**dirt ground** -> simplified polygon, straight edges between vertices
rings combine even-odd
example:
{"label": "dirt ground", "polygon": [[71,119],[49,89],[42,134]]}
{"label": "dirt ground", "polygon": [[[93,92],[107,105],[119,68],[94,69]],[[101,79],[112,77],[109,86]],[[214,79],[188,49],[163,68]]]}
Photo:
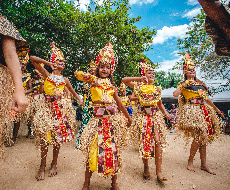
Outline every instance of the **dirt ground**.
{"label": "dirt ground", "polygon": [[[221,140],[217,141],[207,147],[207,160],[208,166],[214,170],[217,174],[215,176],[200,170],[200,161],[198,152],[195,157],[194,165],[196,172],[191,172],[186,169],[187,161],[189,154],[190,144],[187,148],[181,139],[174,140],[175,134],[167,131],[167,139],[168,145],[163,154],[163,158],[162,171],[164,176],[167,177],[168,181],[161,183],[156,180],[154,159],[149,161],[150,165],[151,179],[147,181],[143,179],[143,166],[142,161],[138,156],[138,145],[133,145],[127,148],[122,154],[122,167],[121,172],[118,176],[118,184],[121,190],[156,190],[160,189],[171,190],[187,190],[191,189],[202,190],[225,190],[230,189],[230,136],[224,134]],[[9,190],[19,189],[22,190],[61,190],[65,189],[72,190],[80,190],[83,185],[84,181],[85,163],[84,165],[85,156],[79,151],[74,150],[75,141],[61,145],[58,163],[58,174],[54,177],[48,177],[52,156],[52,146],[48,151],[47,166],[45,174],[45,180],[41,181],[36,181],[35,176],[40,164],[40,151],[35,148],[35,139],[26,139],[26,128],[24,124],[19,131],[19,137],[13,147],[9,147],[5,149],[6,161],[0,163],[0,189]],[[103,178],[94,173],[91,179],[90,190],[103,190],[110,189],[111,178]]]}

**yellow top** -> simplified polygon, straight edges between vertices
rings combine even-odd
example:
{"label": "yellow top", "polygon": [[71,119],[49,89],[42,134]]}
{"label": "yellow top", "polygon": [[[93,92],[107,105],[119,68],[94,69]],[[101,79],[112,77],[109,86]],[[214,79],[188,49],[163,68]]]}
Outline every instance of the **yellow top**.
{"label": "yellow top", "polygon": [[52,96],[58,95],[62,95],[64,90],[64,87],[66,84],[64,77],[61,75],[56,75],[52,74],[48,77],[47,77],[44,83],[44,88],[45,94]]}
{"label": "yellow top", "polygon": [[144,83],[136,82],[134,84],[134,92],[137,97],[138,97],[139,101],[140,104],[143,105],[148,106],[157,105],[157,103],[160,99],[161,101],[161,88],[160,86],[150,85],[145,85]]}
{"label": "yellow top", "polygon": [[31,74],[29,73],[25,74],[27,75],[22,76],[22,79],[24,90],[27,91],[27,83],[31,77]]}
{"label": "yellow top", "polygon": [[185,99],[188,100],[196,98],[200,98],[207,99],[206,90],[200,89],[198,89],[198,91],[187,89],[183,89],[182,92],[181,92]]}
{"label": "yellow top", "polygon": [[115,91],[109,79],[108,78],[102,79],[103,78],[99,78],[97,79],[99,86],[97,87],[92,87],[90,88],[92,97],[92,101],[104,101],[106,103],[111,103],[111,101],[113,98],[114,93]]}

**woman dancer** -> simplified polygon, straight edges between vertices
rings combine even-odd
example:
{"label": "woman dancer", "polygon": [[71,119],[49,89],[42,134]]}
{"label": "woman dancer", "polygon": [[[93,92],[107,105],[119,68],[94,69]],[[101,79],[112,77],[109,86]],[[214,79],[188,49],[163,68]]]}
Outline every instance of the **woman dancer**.
{"label": "woman dancer", "polygon": [[[73,133],[71,122],[68,120],[70,116],[68,114],[63,108],[62,102],[63,94],[64,87],[66,86],[70,92],[74,95],[74,97],[80,101],[81,106],[83,102],[73,89],[68,79],[64,77],[61,73],[65,66],[65,61],[63,53],[52,43],[53,47],[49,53],[50,58],[50,62],[44,60],[40,58],[34,56],[30,56],[31,61],[35,67],[42,75],[45,80],[44,85],[45,99],[42,104],[37,106],[40,106],[37,112],[34,117],[34,121],[36,136],[39,137],[39,141],[41,148],[41,163],[40,168],[36,177],[37,180],[43,180],[46,164],[46,160],[48,149],[48,144],[53,145],[53,159],[49,173],[49,177],[54,177],[57,173],[57,160],[61,143],[70,141],[74,138]],[[52,74],[42,67],[39,63],[43,63],[51,67],[53,71]]]}
{"label": "woman dancer", "polygon": [[[139,146],[140,158],[141,156],[144,164],[144,170],[143,177],[146,179],[150,179],[150,175],[148,163],[148,159],[155,158],[156,170],[157,179],[161,181],[165,181],[166,179],[161,173],[162,156],[162,152],[161,148],[165,143],[165,122],[163,116],[161,112],[157,110],[157,105],[167,118],[170,118],[170,114],[166,111],[162,103],[161,98],[161,87],[153,85],[155,78],[155,72],[153,68],[146,64],[144,60],[143,60],[139,68],[139,74],[143,76],[139,77],[126,77],[122,79],[123,82],[134,89],[135,94],[138,99],[138,109],[133,115],[133,121],[132,126],[134,134],[139,134],[140,143]],[[133,82],[137,80],[139,82]],[[139,133],[136,132],[139,131]]]}
{"label": "woman dancer", "polygon": [[207,143],[210,143],[219,136],[220,132],[221,123],[216,113],[221,114],[220,110],[216,107],[207,95],[208,88],[203,82],[196,78],[196,74],[194,62],[190,58],[189,54],[185,54],[186,58],[183,67],[184,77],[184,81],[180,82],[177,88],[173,93],[174,97],[179,97],[179,108],[177,114],[178,117],[176,127],[183,133],[186,138],[193,138],[190,150],[190,156],[189,156],[187,169],[194,172],[193,159],[198,149],[199,149],[201,162],[201,170],[204,170],[214,175],[216,174],[206,165],[206,147]]}
{"label": "woman dancer", "polygon": [[112,189],[115,190],[119,189],[116,182],[117,178],[117,173],[119,172],[121,164],[120,157],[120,150],[128,143],[126,125],[123,119],[118,112],[117,106],[125,115],[128,119],[128,125],[130,126],[132,120],[124,106],[121,102],[116,89],[113,85],[112,75],[117,63],[117,56],[110,42],[105,47],[98,52],[95,57],[95,63],[97,67],[95,76],[76,70],[75,75],[79,80],[87,82],[91,85],[90,89],[91,91],[93,106],[93,116],[82,133],[81,140],[80,149],[87,154],[87,160],[85,176],[85,182],[83,188],[83,190],[89,189],[91,175],[95,171],[102,176],[112,176]]}
{"label": "woman dancer", "polygon": [[[16,112],[20,113],[24,112],[28,104],[24,91],[23,86],[21,81],[22,81],[20,65],[17,53],[21,52],[25,57],[29,47],[28,43],[26,41],[6,18],[0,14],[0,74],[0,132],[0,149],[1,157],[3,154],[3,143],[5,140],[6,127],[11,122],[10,117],[11,109],[15,110]],[[14,92],[13,91],[13,86],[15,87]]]}

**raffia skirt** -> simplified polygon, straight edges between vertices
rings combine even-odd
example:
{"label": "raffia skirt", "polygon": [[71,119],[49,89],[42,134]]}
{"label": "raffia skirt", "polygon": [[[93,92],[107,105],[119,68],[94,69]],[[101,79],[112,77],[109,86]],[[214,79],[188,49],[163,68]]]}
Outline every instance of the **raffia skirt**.
{"label": "raffia skirt", "polygon": [[115,175],[120,172],[121,162],[121,158],[120,156],[121,150],[129,144],[129,135],[124,121],[120,114],[118,113],[117,106],[112,104],[113,105],[105,106],[94,107],[93,116],[88,123],[82,134],[79,149],[87,154],[87,162],[89,165],[91,171],[96,171],[100,176],[104,176]]}
{"label": "raffia skirt", "polygon": [[177,122],[176,126],[179,130],[180,134],[182,134],[182,136],[186,138],[187,142],[191,138],[192,138],[196,141],[202,142],[202,144],[205,144],[210,143],[220,135],[220,131],[222,124],[215,111],[212,106],[211,106],[207,104],[194,104],[186,103],[178,107],[179,108],[177,114],[178,118],[178,122]]}
{"label": "raffia skirt", "polygon": [[63,100],[63,96],[49,96],[39,95],[34,98],[34,101],[37,107],[36,108],[36,114],[34,115],[33,124],[34,122],[34,127],[33,131],[35,132],[37,141],[37,145],[40,145],[41,141],[47,145],[49,144],[54,145],[58,145],[64,142],[66,142],[70,141],[74,138],[73,127],[74,129],[76,123],[75,119],[75,115],[70,115],[73,113],[68,110],[69,103],[65,100]]}
{"label": "raffia skirt", "polygon": [[4,153],[3,146],[5,140],[10,138],[10,137],[12,133],[12,122],[10,117],[11,111],[12,102],[13,88],[13,82],[10,74],[8,68],[0,64],[0,157],[3,157]]}
{"label": "raffia skirt", "polygon": [[161,111],[157,111],[157,107],[155,106],[143,106],[139,104],[137,108],[134,110],[132,118],[133,118],[131,128],[131,135],[134,142],[137,138],[139,141],[139,153],[141,158],[150,159],[151,159],[155,157],[155,140],[156,142],[155,130],[158,130],[160,144],[163,149],[166,145],[166,134],[165,132],[166,128],[165,121],[163,115]]}

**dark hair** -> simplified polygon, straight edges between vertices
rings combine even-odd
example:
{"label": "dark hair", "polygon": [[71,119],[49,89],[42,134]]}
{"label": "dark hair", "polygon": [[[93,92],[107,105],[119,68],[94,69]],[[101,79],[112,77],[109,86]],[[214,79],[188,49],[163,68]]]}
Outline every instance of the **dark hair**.
{"label": "dark hair", "polygon": [[[110,73],[108,77],[109,78],[112,85],[115,85],[115,82],[113,80],[113,73],[112,75],[110,70]],[[96,69],[95,74],[96,77],[101,78],[99,74],[99,69],[100,63],[99,63]],[[110,68],[111,70],[111,66],[110,64]]]}

